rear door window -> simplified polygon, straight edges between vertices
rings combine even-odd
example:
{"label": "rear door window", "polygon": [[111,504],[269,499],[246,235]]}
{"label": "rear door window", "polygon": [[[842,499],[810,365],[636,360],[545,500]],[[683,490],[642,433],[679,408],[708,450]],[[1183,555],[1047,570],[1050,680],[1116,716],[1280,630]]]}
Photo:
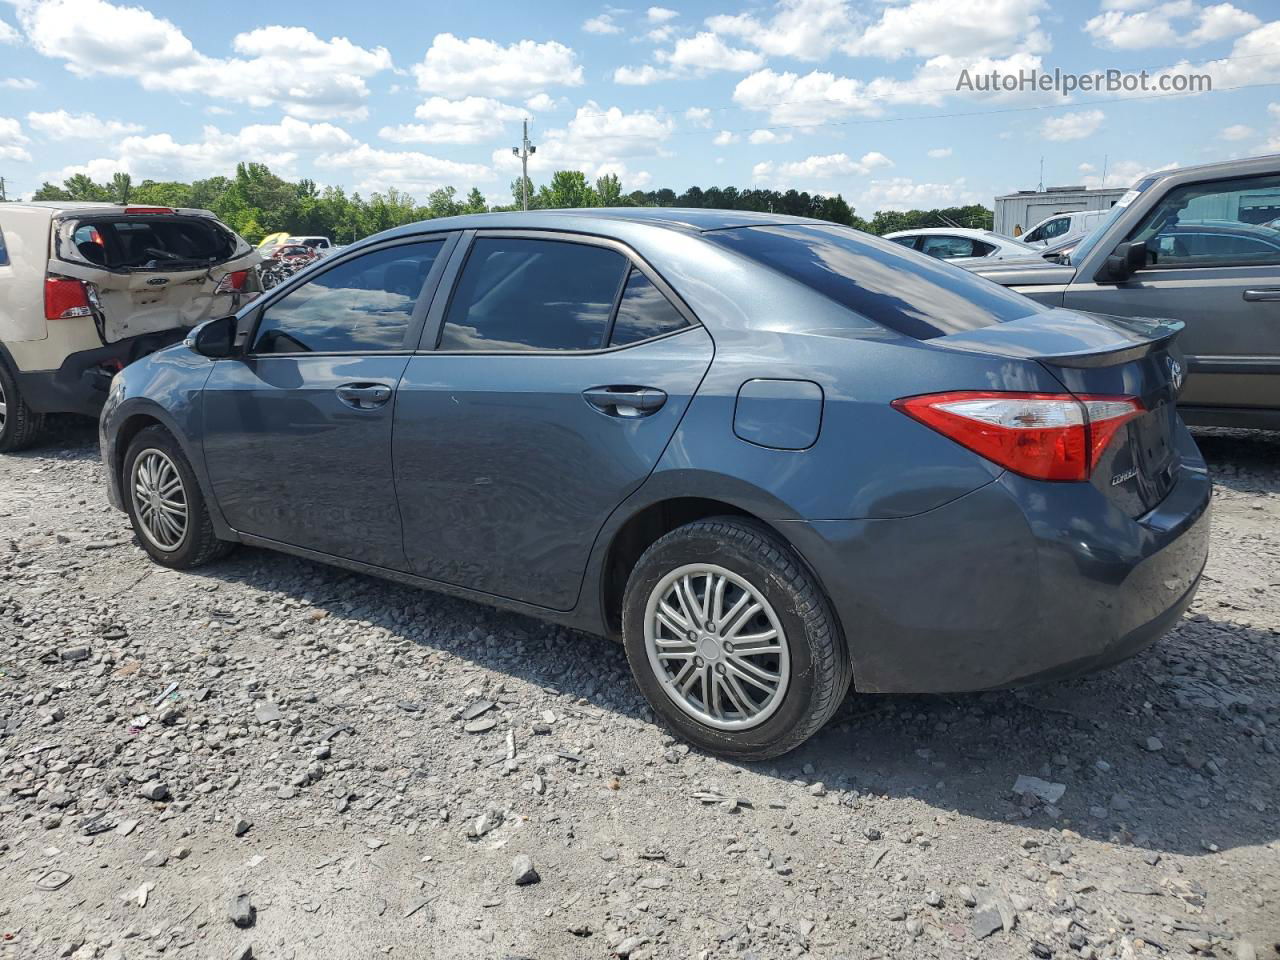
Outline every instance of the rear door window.
{"label": "rear door window", "polygon": [[638,342],[677,331],[691,325],[644,273],[632,267],[615,319],[610,340],[610,346],[620,346]]}
{"label": "rear door window", "polygon": [[966,237],[954,235],[929,235],[923,237],[922,252],[941,259],[950,259],[964,257],[984,256],[993,250],[993,246]]}
{"label": "rear door window", "polygon": [[341,353],[395,351],[404,350],[414,309],[427,277],[443,245],[441,240],[384,247],[340,264],[317,275],[266,306],[258,327],[252,352],[259,354],[320,352]]}
{"label": "rear door window", "polygon": [[1046,311],[1047,307],[954,265],[917,258],[897,246],[844,227],[787,225],[738,228],[708,232],[705,238],[781,273],[821,293],[860,317],[921,341],[966,330],[976,329]]}
{"label": "rear door window", "polygon": [[610,319],[629,265],[623,254],[603,246],[567,241],[502,237],[479,237],[474,240],[448,308],[438,346],[441,351],[489,352],[590,350],[604,347]]}

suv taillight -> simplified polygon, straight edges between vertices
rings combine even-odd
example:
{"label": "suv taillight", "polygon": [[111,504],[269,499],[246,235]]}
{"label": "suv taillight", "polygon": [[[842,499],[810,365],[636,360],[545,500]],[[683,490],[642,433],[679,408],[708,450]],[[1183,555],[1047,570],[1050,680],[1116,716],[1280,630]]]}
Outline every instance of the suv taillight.
{"label": "suv taillight", "polygon": [[92,316],[92,309],[88,290],[84,281],[47,275],[45,282],[44,299],[46,320],[65,319]]}
{"label": "suv taillight", "polygon": [[248,272],[246,269],[229,273],[223,276],[217,285],[214,292],[216,294],[220,294],[240,292],[244,289]]}
{"label": "suv taillight", "polygon": [[1119,428],[1144,411],[1141,401],[1132,397],[980,391],[956,391],[894,400],[893,407],[980,455],[1016,473],[1036,479],[1054,481],[1085,481]]}

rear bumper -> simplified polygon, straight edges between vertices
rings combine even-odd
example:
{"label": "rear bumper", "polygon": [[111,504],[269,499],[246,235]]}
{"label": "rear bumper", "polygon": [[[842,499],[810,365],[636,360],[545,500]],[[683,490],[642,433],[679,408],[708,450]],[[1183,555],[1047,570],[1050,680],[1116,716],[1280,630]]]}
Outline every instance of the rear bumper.
{"label": "rear bumper", "polygon": [[187,328],[176,328],[124,339],[108,345],[69,354],[57,370],[17,372],[18,387],[27,403],[38,413],[72,413],[95,417],[99,414],[110,386],[111,375],[102,369],[103,364],[118,360],[123,367],[147,355],[181,340],[188,332]]}
{"label": "rear bumper", "polygon": [[1194,597],[1207,555],[1211,484],[1204,463],[1184,427],[1177,441],[1184,461],[1175,487],[1157,508],[1139,519],[1127,517],[1090,484],[1046,484],[1007,474],[962,498],[924,514],[896,520],[789,522],[777,526],[812,564],[831,596],[851,649],[856,689],[866,692],[958,692],[1000,688],[1070,676],[1115,663],[1137,652],[1173,626]]}

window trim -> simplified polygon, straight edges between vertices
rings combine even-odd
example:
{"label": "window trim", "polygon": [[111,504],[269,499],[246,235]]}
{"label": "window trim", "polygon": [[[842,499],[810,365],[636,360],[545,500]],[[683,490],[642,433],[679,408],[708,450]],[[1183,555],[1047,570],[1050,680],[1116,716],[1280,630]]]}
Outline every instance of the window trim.
{"label": "window trim", "polygon": [[[630,349],[704,326],[695,314],[659,273],[629,246],[616,238],[594,234],[562,230],[504,228],[491,228],[465,231],[451,259],[450,270],[439,287],[448,287],[448,296],[435,297],[416,353],[447,356],[592,356]],[[439,348],[443,333],[445,318],[457,292],[461,275],[477,238],[547,240],[605,247],[621,254],[627,263],[620,282],[601,347],[577,350],[538,349],[534,350],[443,350]],[[620,301],[633,268],[640,271],[687,321],[688,326],[642,340],[615,346],[609,344]]]}
{"label": "window trim", "polygon": [[[458,231],[438,231],[396,238],[349,251],[345,250],[338,256],[318,260],[289,279],[253,305],[254,319],[246,340],[246,348],[242,359],[253,359],[348,356],[384,356],[409,355],[415,352],[414,344],[418,342],[429,309],[441,285],[440,281],[459,238]],[[394,350],[307,351],[258,353],[253,351],[264,315],[269,308],[297,289],[333,269],[366,255],[404,245],[444,241],[425,279],[410,317],[403,344]]]}

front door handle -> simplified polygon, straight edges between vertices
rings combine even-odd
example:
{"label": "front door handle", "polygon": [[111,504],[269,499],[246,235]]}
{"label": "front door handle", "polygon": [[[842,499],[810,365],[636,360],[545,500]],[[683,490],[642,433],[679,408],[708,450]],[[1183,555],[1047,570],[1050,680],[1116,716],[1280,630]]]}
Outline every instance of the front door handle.
{"label": "front door handle", "polygon": [[1280,301],[1280,288],[1271,287],[1273,288],[1264,288],[1246,289],[1243,293],[1243,300],[1253,302],[1265,302]]}
{"label": "front door handle", "polygon": [[587,402],[608,415],[626,418],[631,418],[649,415],[661,408],[667,400],[667,395],[664,391],[650,387],[624,386],[609,386],[586,389],[582,393]]}
{"label": "front door handle", "polygon": [[349,383],[336,388],[336,394],[342,402],[353,409],[362,410],[374,409],[385,405],[390,399],[392,395],[392,389],[386,385],[373,383]]}

